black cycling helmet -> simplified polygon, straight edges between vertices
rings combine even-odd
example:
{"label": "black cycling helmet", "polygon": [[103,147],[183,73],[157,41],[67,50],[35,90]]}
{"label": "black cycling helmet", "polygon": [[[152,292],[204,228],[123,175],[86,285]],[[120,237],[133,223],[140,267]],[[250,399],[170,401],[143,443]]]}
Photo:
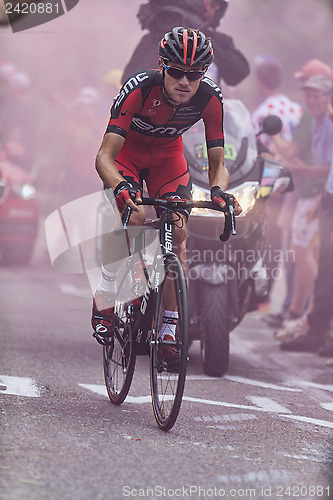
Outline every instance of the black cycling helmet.
{"label": "black cycling helmet", "polygon": [[164,60],[179,63],[179,62],[187,66],[201,65],[203,67],[208,67],[213,61],[213,49],[211,39],[205,35],[202,31],[190,28],[178,27],[174,27],[172,31],[165,34],[159,44],[159,55]]}

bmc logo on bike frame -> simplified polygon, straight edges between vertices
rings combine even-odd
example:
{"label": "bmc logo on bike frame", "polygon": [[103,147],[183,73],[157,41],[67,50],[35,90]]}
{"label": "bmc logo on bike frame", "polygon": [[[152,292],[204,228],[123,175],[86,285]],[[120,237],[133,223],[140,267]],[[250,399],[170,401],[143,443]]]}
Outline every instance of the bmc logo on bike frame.
{"label": "bmc logo on bike frame", "polygon": [[145,292],[143,296],[140,308],[141,313],[144,315],[146,311],[151,290],[153,289],[156,290],[159,284],[160,280],[160,273],[157,271],[153,270],[152,274],[147,284]]}

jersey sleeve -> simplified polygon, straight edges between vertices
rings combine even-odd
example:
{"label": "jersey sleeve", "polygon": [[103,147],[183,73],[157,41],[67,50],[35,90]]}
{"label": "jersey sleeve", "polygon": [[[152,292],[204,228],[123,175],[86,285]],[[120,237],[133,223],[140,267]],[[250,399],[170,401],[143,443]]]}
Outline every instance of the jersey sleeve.
{"label": "jersey sleeve", "polygon": [[112,132],[120,135],[125,138],[130,127],[134,115],[141,110],[144,102],[144,96],[147,96],[156,76],[157,71],[139,71],[130,77],[122,87],[118,95],[115,99],[111,109],[111,116],[107,128],[106,133]]}
{"label": "jersey sleeve", "polygon": [[134,115],[137,111],[141,109],[142,103],[142,95],[140,89],[135,89],[127,95],[123,89],[115,100],[115,101],[111,109],[110,119],[105,133],[113,132],[125,138],[130,127]]}
{"label": "jersey sleeve", "polygon": [[216,95],[212,95],[203,112],[202,116],[205,126],[205,132],[207,145],[207,149],[214,147],[224,147],[224,141],[223,118],[223,101],[221,97]]}

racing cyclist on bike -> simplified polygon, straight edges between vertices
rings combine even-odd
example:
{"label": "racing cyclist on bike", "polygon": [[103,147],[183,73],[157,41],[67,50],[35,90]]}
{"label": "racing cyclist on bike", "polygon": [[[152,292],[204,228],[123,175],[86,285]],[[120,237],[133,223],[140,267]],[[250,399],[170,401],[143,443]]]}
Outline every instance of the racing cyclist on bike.
{"label": "racing cyclist on bike", "polygon": [[[228,185],[229,175],[224,162],[223,101],[221,90],[214,82],[204,75],[213,60],[213,49],[211,41],[203,32],[191,28],[175,27],[163,37],[159,44],[159,70],[145,70],[135,73],[122,87],[111,109],[111,116],[100,148],[96,158],[96,169],[106,188],[113,192],[119,211],[123,211],[125,204],[132,208],[131,225],[142,226],[146,216],[145,207],[137,204],[141,201],[139,174],[141,170],[145,170],[145,180],[149,195],[158,198],[169,198],[173,197],[190,200],[192,187],[190,174],[184,153],[181,135],[202,118],[204,122],[209,164],[209,178],[212,200],[222,207],[226,204],[226,189]],[[106,241],[103,251],[102,275],[94,297],[92,319],[92,325],[96,339],[112,336],[114,329],[113,307],[116,290],[117,262],[124,256],[123,249],[115,248],[111,233]],[[177,319],[174,304],[175,298],[170,296],[165,306],[161,336],[163,340],[174,340]],[[175,226],[175,251],[186,271],[186,243],[187,235],[186,224],[189,213],[180,213],[182,223]],[[236,200],[235,207],[236,216],[242,211]]]}

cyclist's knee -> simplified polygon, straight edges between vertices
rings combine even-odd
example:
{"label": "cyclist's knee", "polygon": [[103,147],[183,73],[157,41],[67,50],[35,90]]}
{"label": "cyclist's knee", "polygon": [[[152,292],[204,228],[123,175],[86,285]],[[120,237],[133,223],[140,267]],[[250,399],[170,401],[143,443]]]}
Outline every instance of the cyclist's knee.
{"label": "cyclist's knee", "polygon": [[146,216],[146,211],[144,206],[140,206],[139,209],[139,211],[137,212],[132,211],[131,217],[130,218],[129,225],[134,226],[142,226],[144,223]]}
{"label": "cyclist's knee", "polygon": [[186,244],[187,238],[187,229],[185,224],[184,223],[183,227],[177,227],[176,225],[175,229],[174,242],[177,247],[179,247],[185,244]]}

